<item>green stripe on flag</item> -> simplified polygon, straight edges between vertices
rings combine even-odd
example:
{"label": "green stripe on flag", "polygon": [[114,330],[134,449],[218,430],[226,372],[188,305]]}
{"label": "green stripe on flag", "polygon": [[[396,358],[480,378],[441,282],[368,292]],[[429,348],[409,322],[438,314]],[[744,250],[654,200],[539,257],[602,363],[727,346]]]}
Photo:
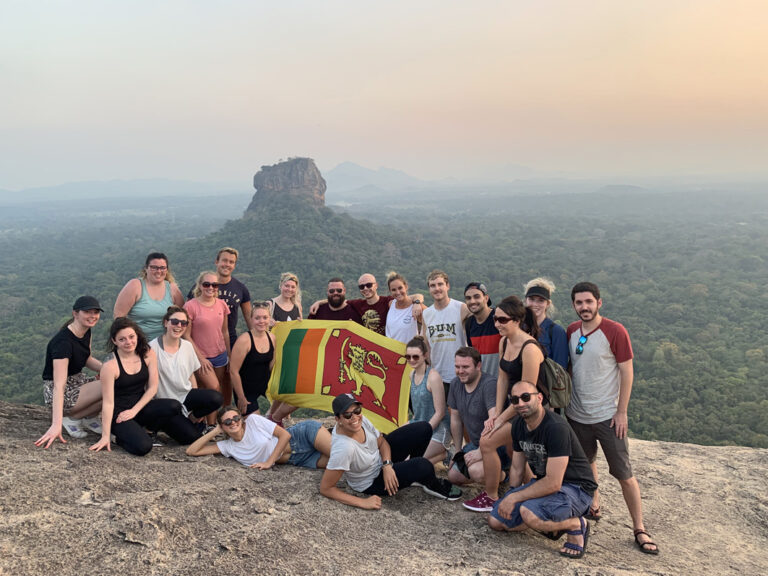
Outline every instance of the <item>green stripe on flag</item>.
{"label": "green stripe on flag", "polygon": [[282,353],[282,360],[278,393],[281,394],[290,394],[295,393],[301,346],[308,329],[292,329],[289,334],[284,343]]}

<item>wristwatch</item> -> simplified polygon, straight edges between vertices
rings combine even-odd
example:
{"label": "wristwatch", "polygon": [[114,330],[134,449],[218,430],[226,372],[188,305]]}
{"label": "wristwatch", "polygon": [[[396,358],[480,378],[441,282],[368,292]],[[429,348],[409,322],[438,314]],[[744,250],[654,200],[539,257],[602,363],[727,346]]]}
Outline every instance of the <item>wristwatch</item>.
{"label": "wristwatch", "polygon": [[393,464],[392,460],[386,460],[382,462],[382,467],[389,465],[393,465]]}

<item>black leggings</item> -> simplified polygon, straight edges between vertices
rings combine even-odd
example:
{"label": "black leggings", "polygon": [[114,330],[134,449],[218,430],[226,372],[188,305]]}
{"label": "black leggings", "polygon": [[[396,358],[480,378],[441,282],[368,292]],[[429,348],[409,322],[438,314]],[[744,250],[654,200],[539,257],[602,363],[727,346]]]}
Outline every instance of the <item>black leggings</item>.
{"label": "black leggings", "polygon": [[[390,446],[394,470],[396,474],[400,490],[416,482],[432,487],[436,480],[433,463],[422,457],[428,446],[433,432],[429,422],[419,421],[401,427],[389,434],[384,436]],[[383,496],[388,495],[384,484],[382,468],[375,480],[364,492],[366,494]]]}
{"label": "black leggings", "polygon": [[207,389],[194,388],[189,391],[183,403],[194,417],[200,418],[209,414],[217,410],[223,404],[223,396],[219,391]]}
{"label": "black leggings", "polygon": [[133,419],[120,423],[115,421],[122,409],[115,408],[112,424],[112,432],[116,438],[116,443],[129,453],[141,456],[145,455],[152,450],[152,440],[145,430],[146,428],[152,431],[162,430],[181,444],[189,444],[199,437],[200,433],[182,413],[180,404],[177,400],[169,399],[153,399],[144,406]]}

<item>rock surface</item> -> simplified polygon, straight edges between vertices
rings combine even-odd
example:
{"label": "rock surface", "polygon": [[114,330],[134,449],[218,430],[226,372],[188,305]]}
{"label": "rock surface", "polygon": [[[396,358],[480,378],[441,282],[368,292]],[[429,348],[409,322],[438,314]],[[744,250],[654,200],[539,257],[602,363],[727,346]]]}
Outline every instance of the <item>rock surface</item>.
{"label": "rock surface", "polygon": [[[321,472],[282,466],[273,471],[255,471],[219,456],[191,458],[172,442],[140,459],[115,448],[111,453],[91,453],[87,448],[97,437],[58,443],[46,451],[32,444],[49,426],[49,413],[44,407],[0,402],[0,574],[53,574],[60,576],[87,574],[135,574],[420,575],[563,574],[586,575],[758,575],[768,573],[768,450],[734,447],[714,447],[631,440],[635,470],[643,491],[647,526],[662,550],[658,558],[641,554],[633,545],[630,521],[617,482],[610,478],[602,460],[603,520],[593,524],[586,557],[578,562],[559,557],[557,544],[533,533],[496,534],[485,526],[485,515],[465,511],[460,503],[435,500],[417,488],[405,489],[375,513],[352,508],[323,498],[318,491]],[[465,493],[472,497],[480,488],[472,486]]]}
{"label": "rock surface", "polygon": [[257,191],[245,213],[246,218],[250,213],[255,212],[272,204],[277,200],[292,198],[317,207],[323,207],[325,203],[326,182],[312,159],[308,158],[293,158],[270,166],[262,166],[260,170],[254,177],[254,187]]}

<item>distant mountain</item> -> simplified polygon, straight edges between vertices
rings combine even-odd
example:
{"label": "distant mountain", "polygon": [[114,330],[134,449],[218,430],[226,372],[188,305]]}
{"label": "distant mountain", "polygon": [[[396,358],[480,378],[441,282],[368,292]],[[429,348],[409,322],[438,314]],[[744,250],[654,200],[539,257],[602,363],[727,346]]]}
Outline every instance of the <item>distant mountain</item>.
{"label": "distant mountain", "polygon": [[344,162],[324,174],[330,195],[341,192],[345,192],[369,186],[384,190],[398,190],[428,186],[428,182],[412,176],[402,171],[382,167],[377,170],[370,169],[351,162]]}

